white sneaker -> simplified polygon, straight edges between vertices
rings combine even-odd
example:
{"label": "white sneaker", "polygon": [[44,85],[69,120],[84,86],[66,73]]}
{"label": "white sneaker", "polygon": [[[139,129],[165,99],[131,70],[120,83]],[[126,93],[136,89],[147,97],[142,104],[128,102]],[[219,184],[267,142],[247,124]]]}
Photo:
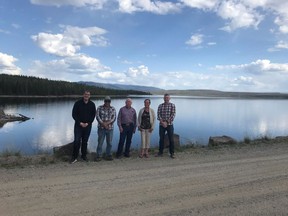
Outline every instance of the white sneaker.
{"label": "white sneaker", "polygon": [[77,162],[77,159],[73,160],[72,159],[71,164],[73,164]]}

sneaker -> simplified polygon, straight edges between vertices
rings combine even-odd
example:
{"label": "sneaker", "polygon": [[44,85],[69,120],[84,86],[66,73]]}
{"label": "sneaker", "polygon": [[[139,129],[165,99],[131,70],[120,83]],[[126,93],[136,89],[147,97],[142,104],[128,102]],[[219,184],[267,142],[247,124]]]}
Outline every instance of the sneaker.
{"label": "sneaker", "polygon": [[109,155],[104,158],[108,161],[112,161],[113,159],[112,155]]}
{"label": "sneaker", "polygon": [[95,161],[98,162],[102,160],[103,159],[99,156],[96,156]]}
{"label": "sneaker", "polygon": [[175,155],[173,154],[172,154],[169,156],[173,159],[175,159]]}
{"label": "sneaker", "polygon": [[77,159],[72,159],[70,162],[70,164],[73,164],[77,162]]}

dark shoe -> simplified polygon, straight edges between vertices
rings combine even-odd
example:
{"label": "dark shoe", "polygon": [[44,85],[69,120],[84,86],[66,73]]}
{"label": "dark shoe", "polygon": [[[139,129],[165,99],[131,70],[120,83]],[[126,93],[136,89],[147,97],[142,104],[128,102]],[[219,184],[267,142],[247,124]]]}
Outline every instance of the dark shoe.
{"label": "dark shoe", "polygon": [[124,157],[129,158],[130,156],[130,154],[124,154]]}
{"label": "dark shoe", "polygon": [[99,156],[96,156],[95,161],[98,162],[102,160],[103,159]]}
{"label": "dark shoe", "polygon": [[116,155],[116,159],[121,159],[122,157],[122,155]]}
{"label": "dark shoe", "polygon": [[159,153],[159,152],[154,156],[157,157],[163,157],[163,153]]}
{"label": "dark shoe", "polygon": [[169,156],[173,159],[175,159],[175,155],[173,154],[172,154]]}
{"label": "dark shoe", "polygon": [[89,161],[87,157],[85,157],[81,156],[82,160],[86,162],[88,162]]}
{"label": "dark shoe", "polygon": [[112,155],[109,155],[104,158],[108,161],[112,161],[113,159]]}

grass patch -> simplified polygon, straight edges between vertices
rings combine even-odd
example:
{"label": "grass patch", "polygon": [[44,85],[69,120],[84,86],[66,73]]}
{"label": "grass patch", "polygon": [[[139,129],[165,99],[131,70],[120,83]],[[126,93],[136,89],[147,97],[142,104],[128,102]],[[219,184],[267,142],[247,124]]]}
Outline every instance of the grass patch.
{"label": "grass patch", "polygon": [[7,149],[3,151],[0,156],[3,157],[8,157],[12,156],[21,157],[22,155],[20,150],[9,150]]}

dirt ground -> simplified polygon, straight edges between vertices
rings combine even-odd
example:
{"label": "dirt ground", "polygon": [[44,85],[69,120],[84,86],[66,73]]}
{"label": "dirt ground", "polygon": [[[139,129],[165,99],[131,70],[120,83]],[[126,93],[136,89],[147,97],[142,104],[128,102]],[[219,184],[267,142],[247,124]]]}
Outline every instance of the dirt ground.
{"label": "dirt ground", "polygon": [[161,158],[151,157],[147,159],[139,159],[135,153],[131,158],[119,160],[70,164],[66,162],[59,162],[48,165],[31,165],[23,167],[5,168],[0,168],[0,215],[11,216],[32,216],[47,215],[51,216],[74,215],[118,215],[122,216],[133,215],[220,215],[288,215],[288,143],[286,139],[281,141],[268,141],[263,143],[208,149],[209,148],[187,149],[176,154],[176,159],[169,158],[168,154]]}

